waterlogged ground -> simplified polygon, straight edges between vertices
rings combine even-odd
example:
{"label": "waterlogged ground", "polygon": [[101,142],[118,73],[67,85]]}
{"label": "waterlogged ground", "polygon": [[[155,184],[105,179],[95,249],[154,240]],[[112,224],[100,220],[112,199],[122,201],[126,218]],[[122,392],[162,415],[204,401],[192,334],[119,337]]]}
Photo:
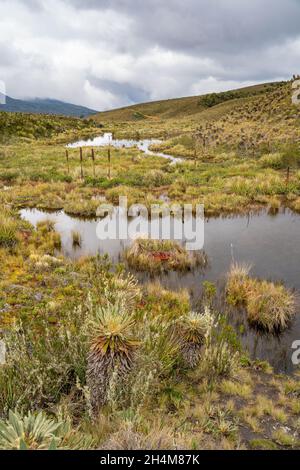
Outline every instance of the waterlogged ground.
{"label": "waterlogged ground", "polygon": [[[196,309],[201,295],[201,288],[203,280],[209,280],[218,284],[221,293],[225,278],[232,261],[248,263],[252,265],[252,274],[261,278],[276,281],[282,281],[287,287],[300,291],[300,250],[299,246],[300,222],[300,217],[287,210],[272,215],[265,213],[258,215],[221,218],[211,218],[206,220],[204,230],[205,235],[204,250],[208,257],[208,266],[183,274],[173,272],[160,276],[160,280],[164,286],[174,290],[187,288],[191,296],[193,305]],[[99,240],[96,234],[97,220],[85,220],[72,217],[61,211],[49,214],[38,210],[22,209],[21,217],[34,225],[38,222],[49,218],[54,221],[56,230],[61,234],[62,244],[62,250],[65,256],[75,259],[82,256],[100,254],[108,254],[114,262],[121,261],[123,250],[130,244],[130,240]],[[292,372],[294,367],[291,361],[293,341],[300,339],[300,316],[296,315],[289,329],[278,336],[262,333],[250,328],[245,318],[244,312],[235,310],[230,312],[230,321],[238,333],[242,343],[250,353],[251,357],[269,361],[276,371],[288,373]],[[82,242],[80,247],[73,248],[72,232],[80,233]],[[149,280],[149,276],[135,273],[142,282]]]}
{"label": "waterlogged ground", "polygon": [[104,133],[103,135],[90,139],[85,140],[81,140],[67,145],[68,148],[93,147],[104,147],[110,145],[116,148],[130,148],[135,147],[142,151],[146,155],[160,156],[161,157],[169,160],[173,163],[178,163],[182,161],[182,158],[177,158],[171,155],[164,153],[151,151],[149,147],[154,144],[158,144],[162,141],[155,139],[144,139],[140,140],[128,139],[113,139],[113,133]]}

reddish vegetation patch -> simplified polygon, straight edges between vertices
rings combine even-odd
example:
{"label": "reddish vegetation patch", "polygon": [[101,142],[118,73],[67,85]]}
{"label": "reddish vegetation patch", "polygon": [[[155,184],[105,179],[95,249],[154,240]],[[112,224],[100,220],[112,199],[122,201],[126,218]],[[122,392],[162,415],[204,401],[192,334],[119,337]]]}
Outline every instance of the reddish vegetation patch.
{"label": "reddish vegetation patch", "polygon": [[162,261],[166,261],[170,260],[171,256],[172,256],[171,253],[165,252],[154,252],[150,254],[155,260]]}

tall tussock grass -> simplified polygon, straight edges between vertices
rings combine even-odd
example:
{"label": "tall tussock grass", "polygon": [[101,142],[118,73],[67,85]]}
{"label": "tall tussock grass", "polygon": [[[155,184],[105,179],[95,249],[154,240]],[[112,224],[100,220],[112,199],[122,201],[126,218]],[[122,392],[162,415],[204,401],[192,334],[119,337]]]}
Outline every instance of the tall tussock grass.
{"label": "tall tussock grass", "polygon": [[196,252],[190,253],[177,242],[170,240],[156,240],[140,238],[135,240],[131,247],[125,251],[125,259],[129,266],[139,271],[148,271],[151,273],[157,273],[172,270],[183,271],[190,270],[200,264],[205,265],[207,260],[205,254],[202,252]]}
{"label": "tall tussock grass", "polygon": [[16,221],[12,218],[6,215],[0,214],[0,246],[5,247],[10,247],[16,245],[18,241],[17,233],[18,231],[18,225]]}
{"label": "tall tussock grass", "polygon": [[252,278],[249,276],[250,266],[245,265],[233,264],[228,275],[226,289],[227,300],[230,304],[237,305],[244,305],[246,309],[249,322],[269,332],[274,332],[280,330],[284,330],[288,325],[295,313],[296,303],[296,298],[294,293],[281,284]]}

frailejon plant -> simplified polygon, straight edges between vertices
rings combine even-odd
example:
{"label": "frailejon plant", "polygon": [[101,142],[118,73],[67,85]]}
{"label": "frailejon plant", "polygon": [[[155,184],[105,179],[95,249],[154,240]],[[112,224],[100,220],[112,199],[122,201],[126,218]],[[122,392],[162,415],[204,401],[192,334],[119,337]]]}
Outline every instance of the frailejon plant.
{"label": "frailejon plant", "polygon": [[209,309],[207,307],[204,313],[202,314],[195,312],[190,312],[186,315],[178,319],[175,323],[175,327],[176,335],[184,362],[185,362],[188,367],[193,368],[197,366],[200,360],[203,347],[205,343],[206,336],[210,330],[212,322],[212,317]]}
{"label": "frailejon plant", "polygon": [[5,450],[47,450],[70,449],[87,449],[91,447],[93,443],[92,438],[88,435],[84,435],[76,429],[72,428],[70,419],[52,418],[48,417],[44,412],[32,413],[30,410],[25,416],[16,411],[9,410],[8,419],[0,421],[0,449]]}
{"label": "frailejon plant", "polygon": [[44,449],[53,450],[58,448],[65,434],[64,423],[48,418],[42,411],[35,415],[30,412],[24,417],[17,412],[10,411],[7,421],[0,421],[0,449],[9,450],[46,450]]}
{"label": "frailejon plant", "polygon": [[95,313],[94,318],[90,319],[88,324],[90,335],[90,350],[88,355],[87,376],[87,384],[90,391],[90,403],[93,416],[97,416],[99,409],[106,403],[109,383],[116,370],[120,380],[130,371],[139,342],[134,338],[132,332],[135,322],[133,316],[124,311],[119,305],[108,304],[106,307],[98,309]]}

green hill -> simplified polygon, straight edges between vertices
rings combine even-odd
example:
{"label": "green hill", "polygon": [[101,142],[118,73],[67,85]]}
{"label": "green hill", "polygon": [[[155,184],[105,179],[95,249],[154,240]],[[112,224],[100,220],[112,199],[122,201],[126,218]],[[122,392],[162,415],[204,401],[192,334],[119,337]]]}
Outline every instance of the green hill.
{"label": "green hill", "polygon": [[264,94],[274,90],[282,84],[276,82],[274,83],[267,83],[224,92],[208,94],[204,95],[157,101],[139,104],[100,113],[93,117],[102,121],[135,121],[147,119],[152,120],[179,118],[190,117],[219,106],[224,107],[224,104],[230,103],[231,106],[246,98]]}

